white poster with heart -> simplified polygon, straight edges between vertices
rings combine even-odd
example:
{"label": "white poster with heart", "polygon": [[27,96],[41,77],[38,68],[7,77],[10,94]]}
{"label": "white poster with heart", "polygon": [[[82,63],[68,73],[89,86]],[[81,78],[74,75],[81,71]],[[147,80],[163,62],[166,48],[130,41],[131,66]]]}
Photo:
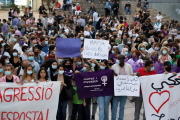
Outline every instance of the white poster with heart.
{"label": "white poster with heart", "polygon": [[160,74],[149,76],[144,76],[140,77],[141,88],[142,88],[143,99],[145,110],[146,120],[180,120],[180,74],[178,74],[174,75],[170,73],[168,74]]}

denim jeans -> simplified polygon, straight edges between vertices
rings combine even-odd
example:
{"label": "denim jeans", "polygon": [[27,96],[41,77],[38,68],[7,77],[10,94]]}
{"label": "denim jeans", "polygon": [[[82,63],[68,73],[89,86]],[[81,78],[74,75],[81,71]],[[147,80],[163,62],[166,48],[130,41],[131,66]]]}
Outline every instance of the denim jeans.
{"label": "denim jeans", "polygon": [[90,120],[90,108],[91,98],[87,98],[85,99],[86,103],[86,104],[85,108],[83,105],[83,110],[82,114],[83,118],[81,119],[86,120]]}
{"label": "denim jeans", "polygon": [[108,120],[109,118],[109,104],[112,97],[113,96],[105,96],[103,97],[98,97],[99,112],[99,120]]}
{"label": "denim jeans", "polygon": [[97,22],[95,21],[93,21],[93,25],[96,31],[96,26]]}
{"label": "denim jeans", "polygon": [[110,120],[116,120],[116,117],[117,109],[119,101],[120,101],[120,105],[119,116],[118,120],[123,120],[124,116],[124,107],[126,102],[127,96],[114,96],[113,98],[113,102],[112,115],[112,119]]}
{"label": "denim jeans", "polygon": [[62,99],[63,98],[59,97],[59,101],[57,113],[56,119],[59,120],[66,120],[66,113],[67,105],[68,101],[62,101]]}
{"label": "denim jeans", "polygon": [[130,15],[131,13],[131,9],[126,8],[126,14],[128,14],[128,10]]}
{"label": "denim jeans", "polygon": [[148,9],[149,6],[147,5],[143,7],[143,11],[144,10]]}
{"label": "denim jeans", "polygon": [[76,120],[76,116],[78,112],[78,120],[82,120],[82,104],[73,104],[72,114],[71,119],[72,120]]}

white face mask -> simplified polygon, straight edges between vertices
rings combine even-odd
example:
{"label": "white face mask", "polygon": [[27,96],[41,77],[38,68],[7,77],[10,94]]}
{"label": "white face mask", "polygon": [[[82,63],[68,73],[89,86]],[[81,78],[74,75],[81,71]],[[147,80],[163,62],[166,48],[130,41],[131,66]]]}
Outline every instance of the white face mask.
{"label": "white face mask", "polygon": [[85,37],[80,37],[81,40],[85,39],[83,38]]}

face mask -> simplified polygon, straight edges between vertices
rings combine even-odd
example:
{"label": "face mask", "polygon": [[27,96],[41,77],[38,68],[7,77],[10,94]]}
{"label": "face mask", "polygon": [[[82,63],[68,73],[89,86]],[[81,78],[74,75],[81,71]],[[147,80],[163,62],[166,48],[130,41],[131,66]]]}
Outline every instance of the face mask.
{"label": "face mask", "polygon": [[120,64],[120,62],[117,58],[116,60],[116,63],[119,64]]}
{"label": "face mask", "polygon": [[38,55],[40,53],[38,52],[34,52],[35,55]]}
{"label": "face mask", "polygon": [[70,69],[71,67],[71,65],[65,65],[65,68]]}
{"label": "face mask", "polygon": [[20,41],[20,44],[23,45],[24,45],[24,41]]}
{"label": "face mask", "polygon": [[29,57],[28,59],[31,61],[35,60],[34,59],[34,57]]}
{"label": "face mask", "polygon": [[124,19],[123,22],[125,21]]}
{"label": "face mask", "polygon": [[5,61],[6,64],[9,64],[9,61]]}
{"label": "face mask", "polygon": [[45,37],[45,35],[42,36]]}
{"label": "face mask", "polygon": [[7,43],[2,43],[2,47],[5,47],[3,46]]}
{"label": "face mask", "polygon": [[3,69],[0,69],[0,73],[4,72],[3,71]]}
{"label": "face mask", "polygon": [[58,59],[60,63],[64,60],[62,59]]}
{"label": "face mask", "polygon": [[180,55],[176,55],[176,58],[179,59],[180,59]]}
{"label": "face mask", "polygon": [[81,40],[85,39],[83,38],[85,37],[80,37]]}
{"label": "face mask", "polygon": [[83,67],[82,69],[85,73],[87,71],[86,67]]}
{"label": "face mask", "polygon": [[163,52],[164,55],[168,53],[167,52],[165,49]]}
{"label": "face mask", "polygon": [[55,54],[55,51],[52,53]]}
{"label": "face mask", "polygon": [[52,65],[52,69],[57,69],[57,66]]}
{"label": "face mask", "polygon": [[93,63],[91,65],[94,67],[97,65]]}
{"label": "face mask", "polygon": [[45,41],[45,45],[48,45],[48,41]]}
{"label": "face mask", "polygon": [[31,50],[27,50],[27,52],[25,53],[27,53]]}
{"label": "face mask", "polygon": [[59,36],[62,38],[65,36],[62,34]]}
{"label": "face mask", "polygon": [[81,62],[78,62],[77,65],[81,65]]}
{"label": "face mask", "polygon": [[154,49],[157,51],[160,49],[156,47]]}
{"label": "face mask", "polygon": [[137,36],[135,35],[137,34],[133,34],[133,37]]}
{"label": "face mask", "polygon": [[173,38],[171,37],[167,38],[170,40]]}
{"label": "face mask", "polygon": [[112,54],[116,54],[115,53],[112,49]]}
{"label": "face mask", "polygon": [[11,75],[11,71],[5,71],[5,73],[7,76]]}
{"label": "face mask", "polygon": [[100,66],[100,69],[103,70],[106,68],[104,66]]}
{"label": "face mask", "polygon": [[33,27],[29,28],[32,30],[33,30]]}
{"label": "face mask", "polygon": [[51,31],[51,33],[54,33],[54,31]]}
{"label": "face mask", "polygon": [[116,36],[118,35],[114,35],[114,38],[118,37]]}
{"label": "face mask", "polygon": [[37,28],[34,29],[37,30]]}
{"label": "face mask", "polygon": [[177,51],[176,50],[176,48],[172,48],[173,52]]}
{"label": "face mask", "polygon": [[14,42],[17,42],[17,39],[14,39]]}
{"label": "face mask", "polygon": [[114,64],[112,63],[108,63],[109,66],[112,66]]}
{"label": "face mask", "polygon": [[124,30],[124,28],[121,29]]}
{"label": "face mask", "polygon": [[27,75],[28,73],[29,75],[33,73],[32,71],[27,71]]}
{"label": "face mask", "polygon": [[177,33],[174,33],[174,35],[177,35]]}
{"label": "face mask", "polygon": [[136,57],[136,55],[132,55],[132,58],[135,59]]}
{"label": "face mask", "polygon": [[13,53],[13,56],[16,56],[14,57],[18,56],[18,53],[14,52],[16,53]]}
{"label": "face mask", "polygon": [[155,55],[153,55],[152,58],[152,60],[157,60],[157,56]]}
{"label": "face mask", "polygon": [[145,50],[145,48],[140,48],[140,50]]}
{"label": "face mask", "polygon": [[59,70],[59,74],[62,74],[60,75],[64,74],[64,70],[62,71]]}
{"label": "face mask", "polygon": [[154,67],[153,67],[149,70],[152,71],[154,70]]}
{"label": "face mask", "polygon": [[128,55],[128,52],[125,52],[124,55]]}
{"label": "face mask", "polygon": [[34,44],[35,47],[37,44]]}
{"label": "face mask", "polygon": [[131,42],[126,42],[129,44],[131,44]]}

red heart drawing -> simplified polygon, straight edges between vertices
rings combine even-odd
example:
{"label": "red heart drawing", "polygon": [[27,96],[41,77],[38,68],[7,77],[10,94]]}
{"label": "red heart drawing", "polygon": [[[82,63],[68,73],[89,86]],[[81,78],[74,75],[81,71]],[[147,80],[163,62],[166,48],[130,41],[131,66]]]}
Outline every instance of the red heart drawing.
{"label": "red heart drawing", "polygon": [[[157,113],[158,114],[160,110],[165,103],[169,101],[170,96],[170,92],[166,90],[163,91],[159,93],[160,92],[154,92],[150,94],[149,98],[149,102],[150,104]],[[169,95],[168,99],[163,103],[162,104],[158,109],[158,110],[155,108],[151,102],[151,96],[154,94],[159,94],[161,96],[162,93],[168,93]]]}

